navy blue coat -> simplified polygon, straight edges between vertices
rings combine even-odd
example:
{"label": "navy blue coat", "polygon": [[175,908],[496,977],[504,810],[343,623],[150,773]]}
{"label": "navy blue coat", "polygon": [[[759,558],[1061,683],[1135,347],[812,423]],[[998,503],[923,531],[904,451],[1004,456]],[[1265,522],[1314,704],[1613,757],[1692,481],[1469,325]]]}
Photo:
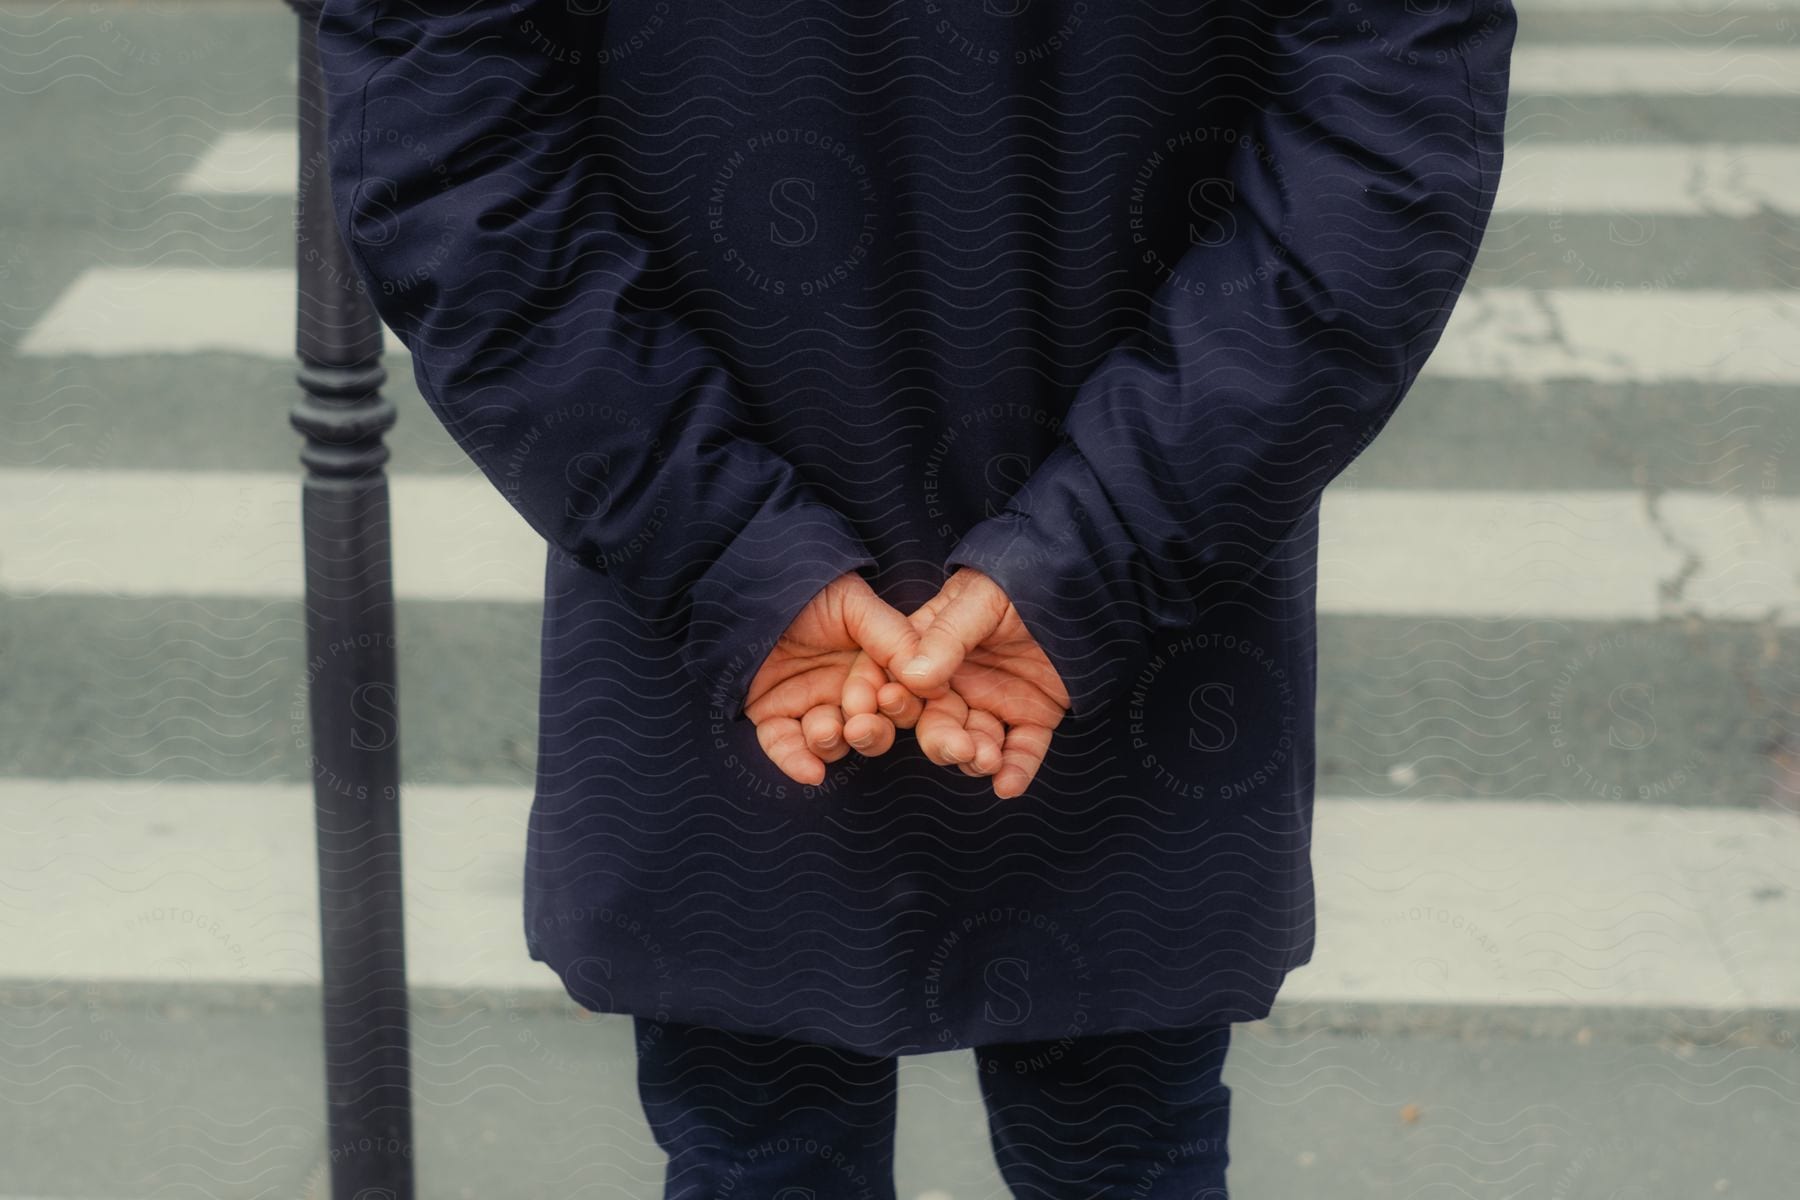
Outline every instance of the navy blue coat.
{"label": "navy blue coat", "polygon": [[[1320,492],[1380,430],[1432,351],[1466,280],[1496,194],[1514,16],[1509,0],[1115,3],[1092,0],[326,0],[318,33],[329,93],[330,185],[340,228],[380,314],[410,350],[422,394],[465,451],[547,543],[536,793],[528,833],[524,941],[584,1007],[816,1040],[883,1055],[1260,1017],[1315,942],[1309,843],[1314,775],[1316,519]],[[1031,790],[1001,802],[985,781],[927,763],[907,733],[887,756],[844,758],[815,789],[788,782],[763,756],[741,707],[747,681],[794,614],[835,575],[859,570],[888,602],[911,612],[961,563],[998,580],[1063,677],[1074,703]]]}

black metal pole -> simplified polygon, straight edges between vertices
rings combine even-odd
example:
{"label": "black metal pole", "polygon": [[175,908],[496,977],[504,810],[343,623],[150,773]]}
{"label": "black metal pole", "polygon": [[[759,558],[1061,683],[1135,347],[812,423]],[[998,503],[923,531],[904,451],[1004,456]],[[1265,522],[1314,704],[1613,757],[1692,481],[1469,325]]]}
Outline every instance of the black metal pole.
{"label": "black metal pole", "polygon": [[337,1200],[413,1200],[414,1186],[408,1007],[403,934],[395,620],[384,434],[395,422],[394,408],[382,395],[382,329],[335,228],[327,169],[324,95],[315,39],[317,3],[289,0],[299,18],[299,171],[296,208],[298,397],[289,421],[306,438],[302,448],[307,671],[319,871],[323,1025],[331,1194]]}

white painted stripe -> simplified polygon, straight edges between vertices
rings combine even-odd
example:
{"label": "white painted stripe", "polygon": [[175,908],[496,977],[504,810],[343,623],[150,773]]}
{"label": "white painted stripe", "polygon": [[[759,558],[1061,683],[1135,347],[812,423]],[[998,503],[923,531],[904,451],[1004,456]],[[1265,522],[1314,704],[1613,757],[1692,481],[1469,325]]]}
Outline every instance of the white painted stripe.
{"label": "white painted stripe", "polygon": [[[16,595],[93,594],[136,596],[226,595],[298,597],[303,583],[300,488],[297,474],[152,471],[22,471],[0,471],[0,590]],[[527,601],[541,596],[546,546],[472,464],[467,477],[401,476],[390,486],[396,589],[409,598]]]}
{"label": "white painted stripe", "polygon": [[1502,801],[1463,802],[1340,800],[1319,803],[1313,852],[1320,903],[1317,953],[1281,993],[1286,1000],[1444,1003],[1687,1006],[1728,1010],[1765,1003],[1786,1008],[1800,1001],[1800,957],[1792,954],[1800,923],[1800,819],[1778,812],[1616,804]]}
{"label": "white painted stripe", "polygon": [[[1313,851],[1319,902],[1317,953],[1283,990],[1284,1001],[1682,1006],[1728,1010],[1750,1005],[1800,1007],[1800,904],[1800,819],[1769,811],[1507,801],[1320,800]],[[307,786],[0,779],[0,828],[36,832],[0,860],[0,918],[9,948],[0,971],[9,977],[216,984],[319,981],[312,796]],[[422,986],[557,991],[554,974],[526,957],[519,915],[530,791],[521,788],[409,786],[401,811],[409,977]]]}
{"label": "white painted stripe", "polygon": [[295,191],[298,166],[298,135],[293,129],[227,131],[207,151],[191,170],[178,181],[176,190],[193,193],[241,195],[292,195]]}
{"label": "white painted stripe", "polygon": [[[1508,380],[1678,381],[1800,384],[1800,295],[1790,291],[1557,289],[1541,291],[1489,287],[1469,290],[1460,299],[1444,337],[1424,369],[1428,376]],[[24,338],[19,352],[26,355],[115,355],[231,351],[286,361],[293,357],[294,278],[292,272],[146,268],[96,268],[83,273]],[[404,352],[389,330],[388,347]]]}
{"label": "white painted stripe", "polygon": [[1724,620],[1800,623],[1800,500],[1768,497],[1744,498],[1696,491],[1665,492],[1651,506],[1642,494],[1625,491],[1539,491],[1387,490],[1328,488],[1321,516],[1319,611],[1331,615],[1403,615],[1455,619],[1548,617],[1568,620],[1629,621],[1688,615]]}
{"label": "white painted stripe", "polygon": [[[28,356],[175,354],[210,352],[239,353],[286,361],[295,356],[296,275],[292,269],[250,269],[113,267],[85,269],[20,341],[18,353]],[[405,356],[405,347],[384,327],[388,351]]]}
{"label": "white painted stripe", "polygon": [[1523,23],[1534,13],[1575,12],[1613,12],[1624,18],[1643,13],[1681,13],[1704,17],[1752,16],[1796,11],[1796,0],[1515,0],[1515,6]]}
{"label": "white painted stripe", "polygon": [[1456,305],[1442,340],[1424,368],[1428,377],[1518,381],[1686,382],[1765,384],[1800,384],[1800,293],[1789,291],[1741,291],[1706,289],[1560,289],[1540,291],[1505,288],[1468,289]]}
{"label": "white painted stripe", "polygon": [[1688,45],[1574,45],[1525,42],[1514,46],[1510,70],[1510,91],[1514,96],[1530,93],[1561,95],[1800,96],[1800,47],[1759,47],[1742,43]]}
{"label": "white painted stripe", "polygon": [[290,360],[294,355],[295,274],[291,269],[95,268],[84,271],[20,341],[20,355],[95,355],[172,354],[219,351]]}
{"label": "white painted stripe", "polygon": [[[1743,217],[1765,207],[1787,213],[1800,212],[1800,147],[1783,144],[1699,144],[1589,145],[1538,141],[1509,145],[1498,203],[1502,209],[1553,212],[1620,212]],[[225,134],[179,185],[186,191],[235,194],[293,192],[297,145],[292,133],[236,132]],[[1615,76],[1586,74],[1578,54],[1553,64],[1565,79],[1597,84]],[[1788,91],[1800,96],[1800,50],[1793,50],[1780,64]],[[1656,77],[1662,62],[1638,63],[1636,56],[1650,52],[1631,50],[1620,61],[1641,67],[1646,80]],[[1664,51],[1661,56],[1679,59],[1690,52]]]}
{"label": "white painted stripe", "polygon": [[1765,209],[1788,214],[1800,213],[1800,147],[1775,144],[1633,145],[1595,145],[1540,141],[1514,144],[1507,150],[1496,207],[1504,211],[1556,214],[1621,213],[1645,215],[1749,217]]}
{"label": "white painted stripe", "polygon": [[[1617,197],[1604,205],[1624,211],[1742,215],[1764,202],[1783,211],[1794,211],[1795,148],[1784,145],[1704,145],[1591,146],[1523,143],[1509,146],[1500,204],[1504,207],[1581,211],[1586,190],[1601,189]],[[1733,55],[1729,52],[1637,47],[1539,48],[1516,54],[1512,79],[1515,93],[1534,89],[1572,94],[1665,92],[1686,95],[1728,90],[1738,94],[1800,95],[1800,49]],[[180,191],[211,194],[290,194],[294,191],[298,146],[293,131],[235,131],[224,134],[177,184]],[[1551,190],[1535,180],[1558,180],[1564,186]]]}
{"label": "white painted stripe", "polygon": [[[1351,483],[1328,488],[1322,514],[1319,609],[1330,615],[1646,620],[1679,615],[1800,625],[1800,498],[1665,492],[1651,510],[1642,494],[1628,491],[1543,492],[1362,489]],[[0,591],[23,597],[59,595],[299,597],[302,585],[299,476],[294,474],[150,471],[0,470]],[[493,485],[471,465],[464,476],[396,476],[390,484],[397,588],[401,598],[536,603],[541,597],[545,546]]]}
{"label": "white painted stripe", "polygon": [[[7,948],[0,970],[12,977],[76,978],[104,982],[147,980],[202,984],[317,983],[319,945],[312,799],[308,785],[134,785],[103,780],[58,782],[0,779],[0,819],[8,829],[36,832],[12,839],[0,864],[0,924]],[[525,957],[519,900],[529,794],[519,788],[438,788],[408,786],[402,811],[409,976],[417,984],[446,986],[545,986],[555,979]]]}

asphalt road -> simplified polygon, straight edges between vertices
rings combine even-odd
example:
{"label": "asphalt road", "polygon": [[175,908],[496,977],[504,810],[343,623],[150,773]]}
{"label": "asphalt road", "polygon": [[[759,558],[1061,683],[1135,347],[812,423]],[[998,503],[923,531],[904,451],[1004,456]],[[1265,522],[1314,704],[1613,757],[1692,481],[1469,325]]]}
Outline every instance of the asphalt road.
{"label": "asphalt road", "polygon": [[[1659,613],[1338,614],[1320,623],[1319,790],[1325,796],[1442,802],[1611,799],[1663,808],[1800,813],[1800,571],[1773,550],[1800,540],[1765,517],[1800,495],[1800,214],[1800,4],[1779,0],[1521,0],[1522,24],[1509,130],[1509,167],[1548,153],[1560,172],[1493,218],[1470,288],[1518,295],[1547,323],[1470,330],[1492,368],[1427,375],[1333,491],[1414,502],[1421,515],[1475,492],[1543,498],[1543,520],[1567,536],[1591,497],[1628,499],[1681,565],[1642,563],[1644,587],[1667,594]],[[0,478],[0,781],[304,782],[303,612],[297,597],[143,595],[120,566],[103,586],[49,593],[15,578],[24,525],[82,500],[86,484],[152,470],[298,473],[291,362],[257,353],[33,351],[62,297],[112,271],[279,271],[293,263],[291,194],[195,192],[181,181],[228,137],[291,132],[295,18],[276,2],[0,4]],[[1791,1197],[1800,1139],[1800,1019],[1725,1011],[1669,1023],[1611,1008],[1605,995],[1546,1021],[1481,1007],[1423,1019],[1409,1009],[1242,1027],[1232,1053],[1234,1194],[1249,1197],[1667,1200]],[[48,987],[8,990],[7,944],[51,870],[89,870],[79,853],[47,858],[61,815],[49,803],[0,831],[0,1199],[313,1198],[331,1150],[322,1123],[317,992],[220,986],[171,1002],[160,986],[98,988],[77,968]],[[661,1167],[633,1093],[628,1023],[552,1006],[507,1011],[437,994],[414,1002],[416,1152],[424,1196],[654,1198]],[[403,766],[410,784],[528,786],[532,780],[539,610],[532,602],[411,599],[399,603]],[[903,1063],[900,1180],[902,1200],[1000,1197],[968,1058],[946,1054]],[[471,468],[413,388],[405,356],[391,355],[389,392],[399,407],[389,470],[408,477],[464,477]],[[1537,555],[1529,529],[1471,530],[1535,586],[1580,585],[1581,562]],[[1683,495],[1728,501],[1759,540],[1682,539],[1667,514]],[[1741,580],[1762,571],[1776,600],[1758,611],[1683,592],[1693,579]],[[17,504],[30,472],[56,472],[55,505]],[[1540,364],[1589,337],[1586,365],[1547,376]],[[1800,895],[1767,888],[1764,900],[1800,930]],[[211,309],[194,322],[227,326],[243,314]],[[1587,314],[1580,329],[1560,324],[1563,301]],[[92,318],[104,337],[129,321]]]}
{"label": "asphalt road", "polygon": [[[1238,1026],[1225,1073],[1234,1097],[1231,1182],[1236,1196],[1384,1200],[1397,1196],[1553,1200],[1783,1200],[1790,1196],[1800,1124],[1800,1055],[1791,1036],[1729,1036],[1716,1045],[1665,1037],[1619,1038],[1599,1029],[1564,1028],[1555,1034],[1320,1029],[1303,1022]],[[73,987],[9,1000],[6,1122],[0,1123],[0,1195],[114,1198],[185,1195],[308,1199],[315,1196],[332,1149],[322,1127],[317,994],[201,1007]],[[554,1011],[452,1003],[414,1005],[414,1156],[422,1195],[448,1200],[563,1200],[571,1195],[656,1200],[662,1161],[635,1098],[631,1022],[567,1007]],[[897,1184],[902,1200],[939,1193],[954,1200],[998,1200],[1006,1195],[995,1171],[970,1056],[939,1054],[902,1059]]]}

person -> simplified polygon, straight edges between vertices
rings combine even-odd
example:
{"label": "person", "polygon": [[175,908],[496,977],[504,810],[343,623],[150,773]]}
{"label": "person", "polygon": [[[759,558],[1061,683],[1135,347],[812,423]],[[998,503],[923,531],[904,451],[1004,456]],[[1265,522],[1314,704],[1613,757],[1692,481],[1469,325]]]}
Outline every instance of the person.
{"label": "person", "polygon": [[1430,356],[1470,272],[1497,193],[1514,13],[1509,0],[1219,0],[1161,7],[1072,0],[948,0],[865,6],[814,0],[325,0],[318,23],[335,219],[373,305],[406,349],[430,409],[547,546],[535,791],[526,839],[525,944],[583,1008],[634,1017],[644,1111],[668,1160],[667,1196],[891,1196],[895,1057],[956,1049],[974,1053],[1001,1172],[1016,1197],[1224,1195],[1229,1091],[1219,1074],[1232,1024],[1266,1017],[1285,976],[1311,958],[1316,566],[1320,493],[1377,435]]}

